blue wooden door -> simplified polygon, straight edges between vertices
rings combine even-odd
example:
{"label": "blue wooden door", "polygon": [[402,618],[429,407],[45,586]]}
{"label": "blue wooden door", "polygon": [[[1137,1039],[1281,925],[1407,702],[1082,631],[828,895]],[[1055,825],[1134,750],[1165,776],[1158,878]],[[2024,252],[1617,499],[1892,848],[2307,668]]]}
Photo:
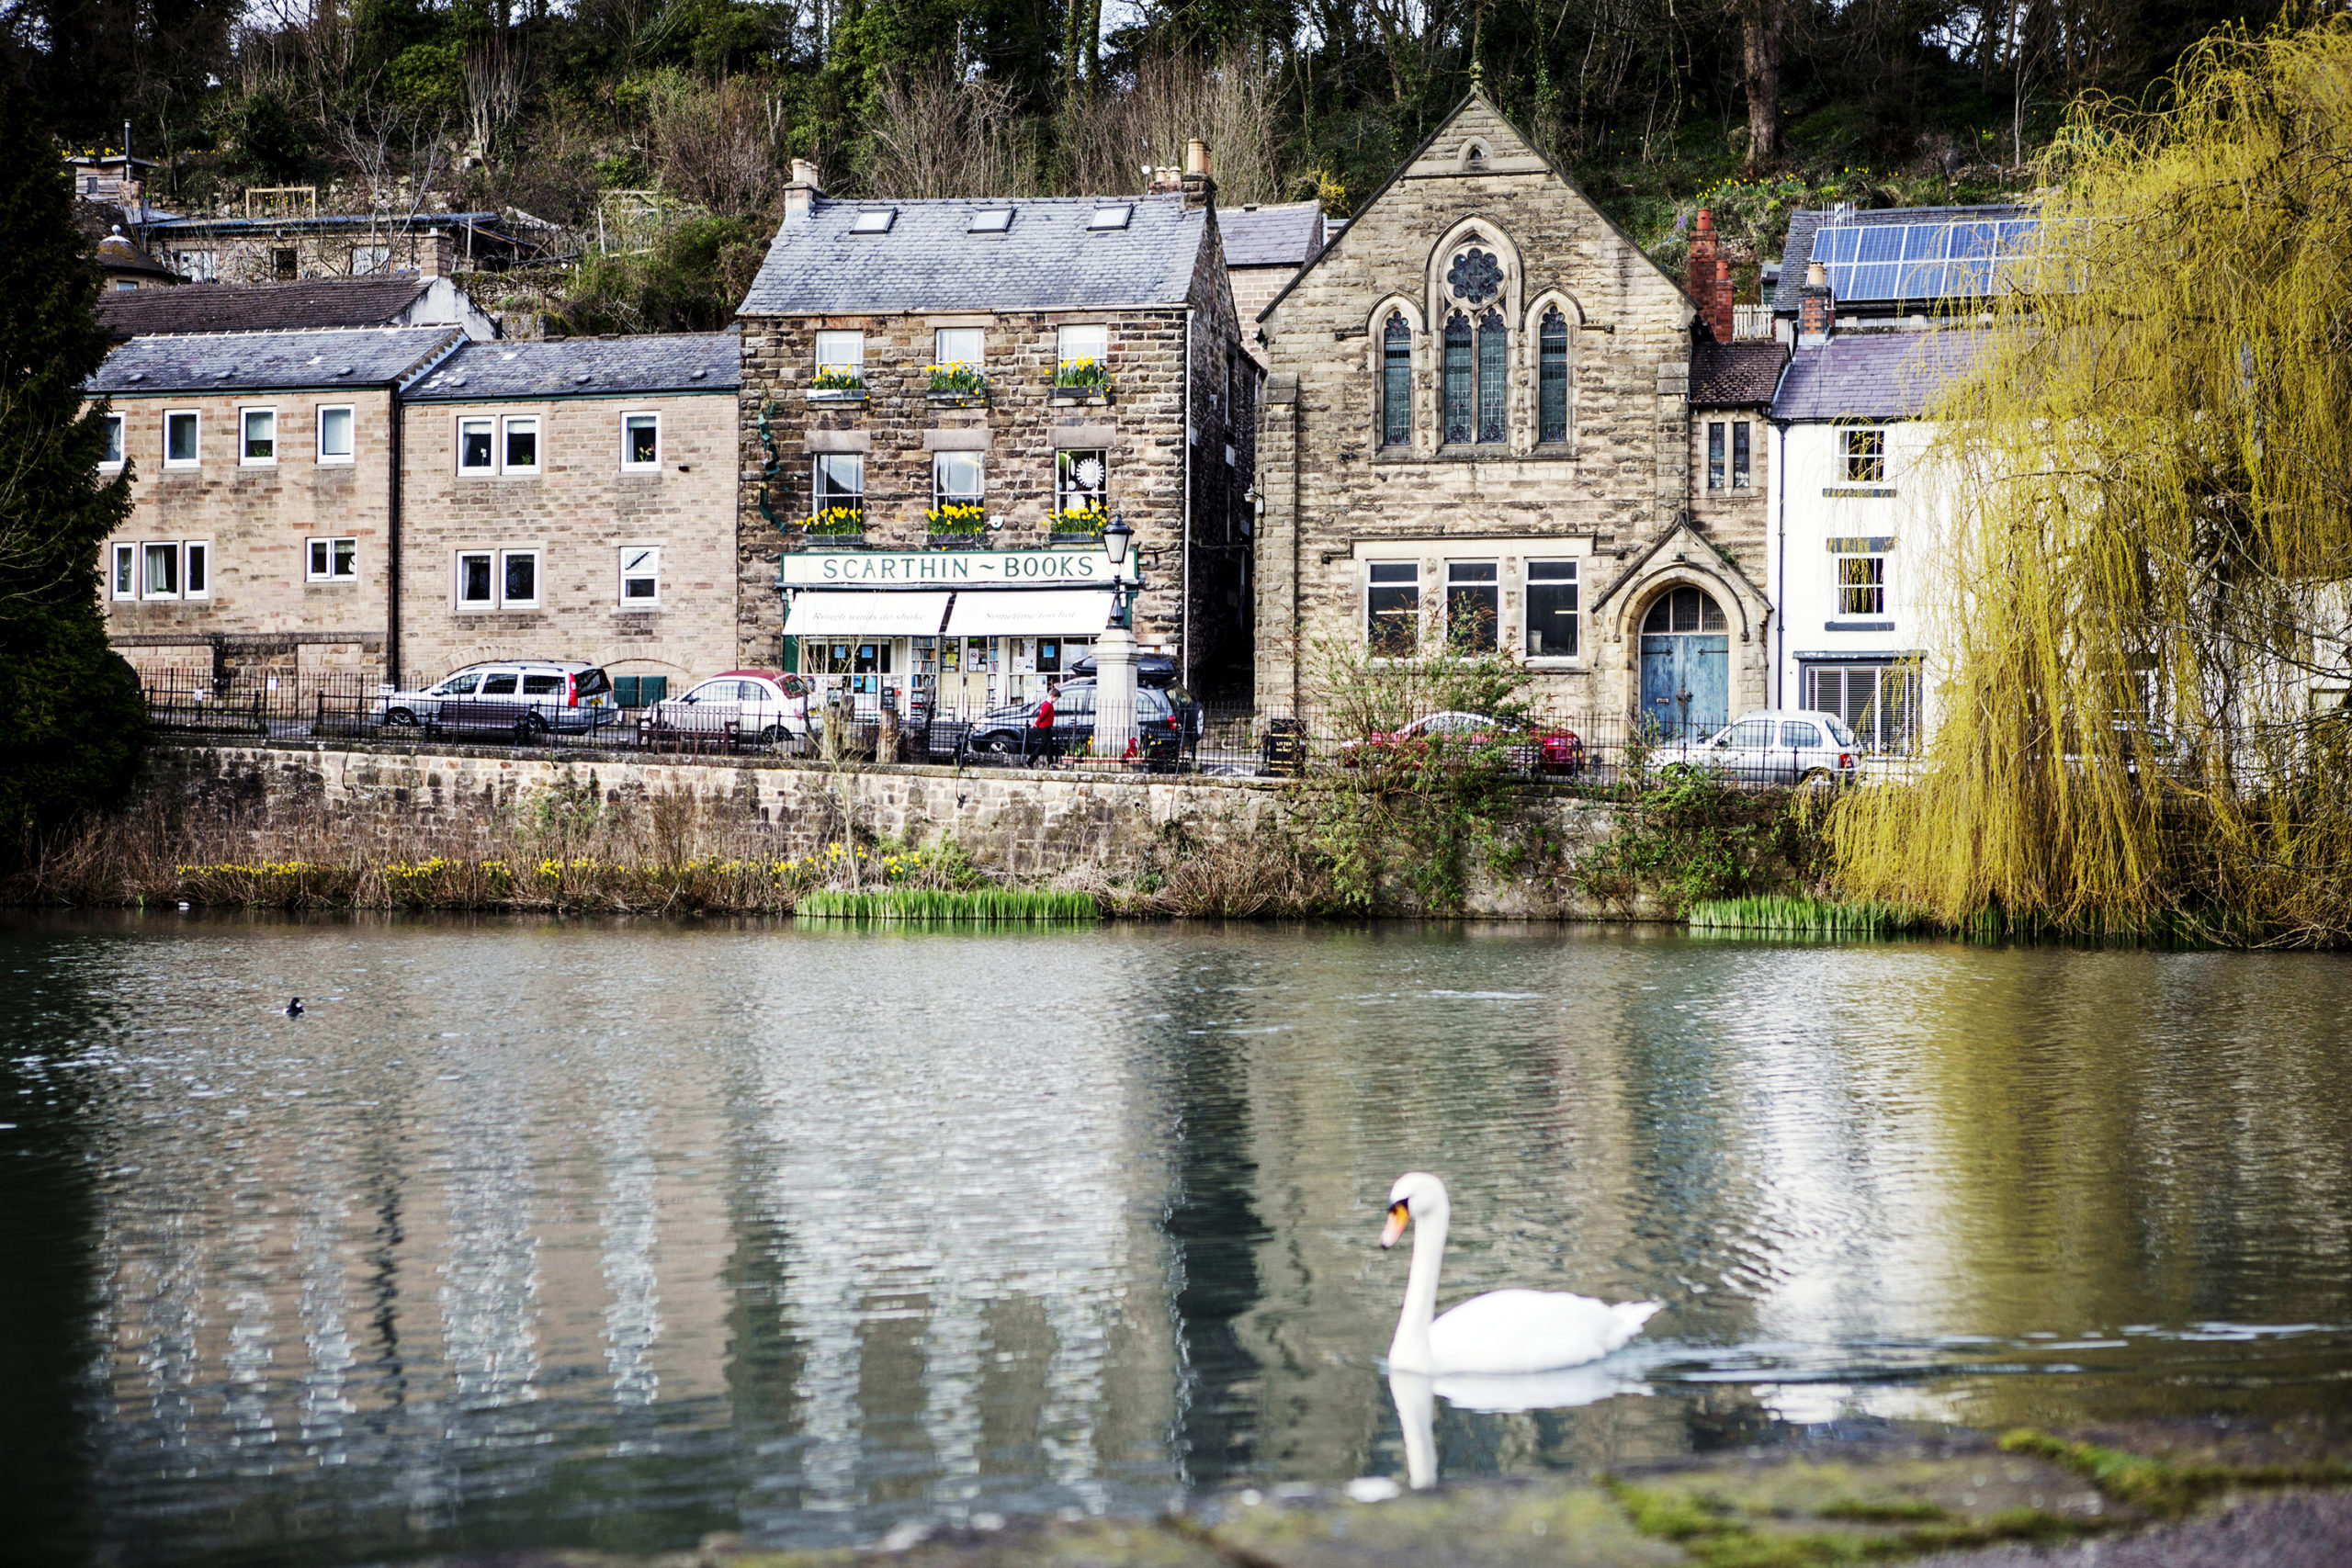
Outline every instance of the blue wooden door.
{"label": "blue wooden door", "polygon": [[1664,737],[1678,739],[1713,735],[1728,722],[1728,638],[1724,635],[1644,635],[1641,644],[1641,715]]}

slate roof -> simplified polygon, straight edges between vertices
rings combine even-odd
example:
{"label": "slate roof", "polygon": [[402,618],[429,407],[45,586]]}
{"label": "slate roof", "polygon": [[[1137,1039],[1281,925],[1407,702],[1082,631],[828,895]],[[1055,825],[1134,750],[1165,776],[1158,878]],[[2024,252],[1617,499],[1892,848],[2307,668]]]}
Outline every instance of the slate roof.
{"label": "slate roof", "polygon": [[333,331],[141,336],[117,348],[84,386],[93,396],[302,389],[396,384],[427,367],[454,345],[467,341],[462,328],[447,325]]}
{"label": "slate roof", "polygon": [[1984,331],[1959,329],[1917,333],[1844,333],[1818,347],[1796,349],[1771,405],[1771,418],[1784,422],[1826,422],[1848,418],[1877,420],[1916,417],[1943,381],[1970,368],[1990,337]]}
{"label": "slate roof", "polygon": [[1787,347],[1775,341],[1739,341],[1728,344],[1698,341],[1693,343],[1690,381],[1690,402],[1696,407],[1760,407],[1771,403],[1789,356]]}
{"label": "slate roof", "polygon": [[1320,245],[1322,234],[1321,212],[1317,201],[1308,201],[1280,205],[1219,209],[1218,226],[1228,267],[1301,265]]}
{"label": "slate roof", "polygon": [[118,339],[148,334],[233,332],[271,332],[393,325],[427,288],[429,280],[413,274],[243,286],[203,283],[165,289],[102,295],[98,307],[99,319]]}
{"label": "slate roof", "polygon": [[740,385],[740,330],[722,333],[471,343],[440,365],[406,395],[411,401],[481,400],[665,392],[734,392]]}
{"label": "slate roof", "polygon": [[1773,306],[1776,314],[1796,315],[1816,231],[1833,220],[1841,224],[1861,226],[1936,222],[1940,220],[2025,218],[2034,216],[2034,208],[2012,204],[1969,207],[1928,207],[1858,210],[1839,216],[1823,210],[1799,210],[1792,213],[1781,263]]}
{"label": "slate roof", "polygon": [[[808,217],[785,219],[738,314],[876,314],[922,310],[1059,310],[1182,304],[1188,297],[1206,224],[1205,209],[1185,209],[1181,194],[1091,198],[1035,198],[843,201],[817,198]],[[966,228],[973,211],[1009,207],[1015,215],[1001,236],[970,234]],[[851,224],[858,211],[888,208],[898,214],[887,233],[852,234]],[[1127,228],[1089,231],[1088,225],[1097,207],[1132,204]]]}

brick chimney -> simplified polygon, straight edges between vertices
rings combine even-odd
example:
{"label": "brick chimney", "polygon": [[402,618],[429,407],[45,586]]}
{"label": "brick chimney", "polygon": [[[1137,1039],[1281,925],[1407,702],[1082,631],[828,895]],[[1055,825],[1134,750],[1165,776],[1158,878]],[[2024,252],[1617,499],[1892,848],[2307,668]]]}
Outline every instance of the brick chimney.
{"label": "brick chimney", "polygon": [[453,237],[442,230],[435,227],[418,240],[416,249],[417,269],[422,277],[432,278],[448,276],[454,269],[455,251]]}
{"label": "brick chimney", "polygon": [[1182,186],[1186,209],[1195,209],[1212,205],[1216,189],[1211,172],[1210,148],[1205,141],[1195,137],[1187,142]]}
{"label": "brick chimney", "polygon": [[1716,343],[1732,343],[1735,334],[1734,295],[1726,261],[1721,259],[1711,210],[1702,209],[1697,212],[1690,247],[1688,290],[1700,310],[1701,319]]}
{"label": "brick chimney", "polygon": [[1819,262],[1808,263],[1805,279],[1800,293],[1798,347],[1819,347],[1828,343],[1834,330],[1835,300],[1828,284],[1825,266]]}
{"label": "brick chimney", "polygon": [[810,160],[796,158],[791,162],[792,180],[785,187],[786,219],[807,219],[812,211],[814,201],[823,196],[816,164]]}

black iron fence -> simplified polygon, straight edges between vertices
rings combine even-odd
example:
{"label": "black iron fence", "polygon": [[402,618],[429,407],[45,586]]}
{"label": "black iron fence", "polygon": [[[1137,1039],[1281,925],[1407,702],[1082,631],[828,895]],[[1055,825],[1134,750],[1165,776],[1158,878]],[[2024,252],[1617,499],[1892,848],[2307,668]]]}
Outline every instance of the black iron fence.
{"label": "black iron fence", "polygon": [[1131,714],[1098,715],[1090,699],[1063,705],[1041,727],[1035,704],[890,711],[871,699],[799,702],[782,707],[655,700],[635,706],[588,706],[518,698],[390,704],[384,688],[357,674],[218,680],[155,678],[146,687],[149,712],[159,728],[193,735],[430,741],[601,752],[649,751],[686,755],[748,755],[1269,778],[1335,773],[1397,777],[1426,770],[1485,770],[1544,783],[1603,787],[1705,773],[1755,787],[1852,781],[1878,761],[1817,723],[1780,719],[1715,736],[1668,736],[1621,716],[1539,712],[1508,718],[1458,712],[1389,716],[1317,708],[1269,714],[1246,704],[1193,704],[1147,689]]}

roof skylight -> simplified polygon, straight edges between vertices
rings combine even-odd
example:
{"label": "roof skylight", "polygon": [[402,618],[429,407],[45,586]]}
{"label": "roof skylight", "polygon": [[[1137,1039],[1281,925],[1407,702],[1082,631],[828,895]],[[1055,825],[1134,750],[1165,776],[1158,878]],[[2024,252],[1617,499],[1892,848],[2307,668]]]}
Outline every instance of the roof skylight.
{"label": "roof skylight", "polygon": [[967,233],[1002,233],[1008,231],[1013,214],[1012,208],[980,209],[974,211],[967,224]]}
{"label": "roof skylight", "polygon": [[1098,206],[1093,211],[1088,226],[1091,231],[1125,230],[1128,225],[1133,209],[1129,204]]}
{"label": "roof skylight", "polygon": [[892,228],[896,215],[896,209],[859,210],[854,216],[851,225],[851,232],[858,234],[886,233]]}

